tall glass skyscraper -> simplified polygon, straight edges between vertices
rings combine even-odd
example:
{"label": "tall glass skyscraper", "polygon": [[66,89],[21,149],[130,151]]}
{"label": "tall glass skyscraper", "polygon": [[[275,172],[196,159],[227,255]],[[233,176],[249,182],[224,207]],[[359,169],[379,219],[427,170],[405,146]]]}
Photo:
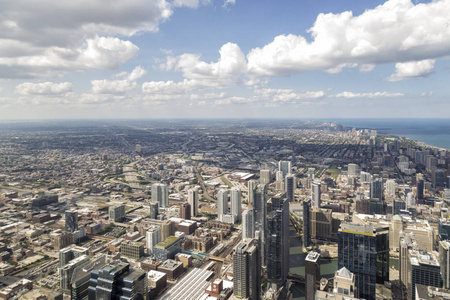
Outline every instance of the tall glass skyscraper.
{"label": "tall glass skyscraper", "polygon": [[350,272],[354,273],[357,290],[357,297],[369,300],[375,299],[376,283],[382,283],[389,280],[389,227],[376,227],[369,225],[365,225],[349,223],[342,223],[338,235],[338,268],[346,267]]}

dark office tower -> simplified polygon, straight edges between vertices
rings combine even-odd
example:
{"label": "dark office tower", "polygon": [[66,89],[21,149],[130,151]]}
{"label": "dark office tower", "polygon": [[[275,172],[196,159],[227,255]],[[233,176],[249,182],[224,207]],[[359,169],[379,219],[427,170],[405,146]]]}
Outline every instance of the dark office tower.
{"label": "dark office tower", "polygon": [[304,247],[309,247],[311,246],[311,242],[310,219],[310,215],[311,201],[309,200],[304,200],[303,203],[303,243]]}
{"label": "dark office tower", "polygon": [[313,182],[311,185],[311,193],[312,207],[315,207],[320,208],[321,200],[321,184],[318,182]]}
{"label": "dark office tower", "polygon": [[286,281],[289,269],[289,202],[285,195],[286,194],[278,194],[272,198],[272,210],[267,217],[267,276],[268,282],[272,285],[272,289],[277,290],[284,285],[285,281]]}
{"label": "dark office tower", "polygon": [[410,273],[411,279],[409,287],[408,295],[408,299],[412,300],[416,299],[416,285],[419,284],[427,286],[440,288],[442,285],[441,269],[438,261],[436,256],[432,253],[424,252],[419,252],[411,249],[409,254],[410,260]]}
{"label": "dark office tower", "polygon": [[444,187],[445,183],[445,177],[444,170],[441,169],[437,169],[432,173],[433,185],[434,188]]}
{"label": "dark office tower", "polygon": [[254,207],[253,205],[255,220],[255,232],[259,230],[260,243],[261,257],[262,265],[266,267],[266,255],[267,247],[266,243],[267,229],[267,185],[258,185],[255,192]]}
{"label": "dark office tower", "polygon": [[233,251],[232,258],[233,256],[233,292],[236,297],[253,300],[257,300],[261,299],[261,265],[259,243],[257,239],[246,239],[238,244]]}
{"label": "dark office tower", "polygon": [[78,212],[76,211],[70,210],[65,212],[65,231],[68,232],[74,232],[78,230]]}
{"label": "dark office tower", "polygon": [[446,290],[450,288],[450,241],[440,241],[439,244],[439,257],[440,271],[442,276],[443,282],[443,286]]}
{"label": "dark office tower", "polygon": [[90,285],[88,289],[89,300],[94,300],[103,299],[107,300],[140,299],[147,300],[147,284],[148,280],[146,274],[143,270],[131,268],[129,264],[118,260],[98,270],[92,270],[91,274]]}
{"label": "dark office tower", "polygon": [[305,260],[305,278],[306,282],[305,286],[306,294],[306,300],[315,300],[315,292],[320,279],[320,260],[319,262],[320,255],[319,253],[312,251],[307,256]]}
{"label": "dark office tower", "polygon": [[371,300],[375,300],[376,283],[383,283],[389,280],[389,228],[349,223],[342,223],[338,233],[338,269],[345,267],[355,275],[355,280],[357,289],[357,293],[356,297]]}
{"label": "dark office tower", "polygon": [[383,183],[381,178],[376,178],[372,180],[370,184],[370,198],[373,199],[377,199],[381,201],[382,200],[383,188]]}
{"label": "dark office tower", "polygon": [[157,219],[157,217],[159,213],[159,205],[160,204],[151,202],[150,205],[150,218],[153,219]]}
{"label": "dark office tower", "polygon": [[419,180],[418,178],[417,185],[417,199],[419,200],[423,200],[424,198],[424,181],[421,177]]}
{"label": "dark office tower", "polygon": [[191,207],[189,203],[185,202],[180,205],[180,218],[188,220],[192,219],[191,218]]}
{"label": "dark office tower", "polygon": [[450,176],[447,176],[446,182],[446,186],[449,190],[450,188]]}
{"label": "dark office tower", "polygon": [[294,201],[295,182],[295,176],[291,174],[292,175],[287,175],[285,178],[285,190],[288,201],[290,202]]}
{"label": "dark office tower", "polygon": [[393,205],[393,210],[392,214],[395,215],[396,215],[400,214],[400,210],[402,210],[406,209],[406,205],[405,201],[401,200],[394,200]]}

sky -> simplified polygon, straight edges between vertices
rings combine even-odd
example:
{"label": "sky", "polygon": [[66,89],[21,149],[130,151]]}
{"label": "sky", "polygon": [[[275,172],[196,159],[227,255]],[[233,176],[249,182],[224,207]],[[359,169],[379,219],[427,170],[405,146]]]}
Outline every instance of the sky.
{"label": "sky", "polygon": [[449,118],[450,108],[450,0],[421,1],[399,0],[378,1],[373,0],[137,0],[5,0],[0,2],[0,120],[33,119],[200,118]]}

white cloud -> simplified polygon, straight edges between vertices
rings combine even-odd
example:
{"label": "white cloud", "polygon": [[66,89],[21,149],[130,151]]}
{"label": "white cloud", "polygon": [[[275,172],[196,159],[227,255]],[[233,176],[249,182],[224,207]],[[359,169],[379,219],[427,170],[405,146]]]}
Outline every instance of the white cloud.
{"label": "white cloud", "polygon": [[308,99],[316,99],[325,97],[325,91],[307,91],[303,92],[290,89],[257,89],[255,91],[256,97],[267,100],[270,100],[274,102],[295,102]]}
{"label": "white cloud", "polygon": [[224,5],[222,6],[227,7],[229,5],[234,5],[235,4],[235,0],[224,0]]}
{"label": "white cloud", "polygon": [[172,4],[176,7],[180,7],[184,6],[192,8],[196,8],[202,5],[210,4],[211,2],[211,0],[175,0]]}
{"label": "white cloud", "polygon": [[402,97],[405,95],[402,93],[396,93],[384,92],[364,93],[357,93],[346,91],[343,92],[335,95],[333,97],[340,98],[352,99],[357,98],[372,98],[370,99],[377,98],[387,98]]}
{"label": "white cloud", "polygon": [[385,80],[392,81],[400,81],[406,79],[422,77],[426,76],[433,72],[434,68],[435,60],[431,59],[426,60],[418,61],[402,63],[397,63],[395,66],[397,71]]}
{"label": "white cloud", "polygon": [[56,95],[60,95],[72,92],[73,88],[72,83],[68,82],[56,83],[50,82],[38,83],[34,83],[26,82],[21,84],[17,85],[15,89],[16,93],[23,95],[49,95],[47,96]]}
{"label": "white cloud", "polygon": [[223,99],[217,100],[213,103],[216,105],[222,105],[241,104],[247,104],[252,103],[256,101],[256,99],[252,98],[243,97],[233,96],[235,97],[230,97]]}
{"label": "white cloud", "polygon": [[0,2],[0,78],[25,78],[60,75],[67,71],[82,70],[93,68],[108,69],[116,68],[137,55],[139,48],[121,37],[129,37],[142,32],[153,32],[158,31],[159,25],[172,15],[175,6],[187,6],[194,7],[210,1],[198,0],[177,0],[173,3],[166,0],[134,0],[106,2],[101,0],[79,1],[64,1],[44,0],[40,1],[24,0]]}
{"label": "white cloud", "polygon": [[241,75],[247,71],[247,63],[244,55],[238,45],[231,43],[227,43],[222,46],[219,52],[220,56],[217,62],[208,63],[200,60],[200,56],[193,54],[183,54],[177,57],[168,56],[166,63],[160,66],[161,69],[166,70],[174,70],[181,71],[184,78],[196,81],[200,85],[212,87],[223,87],[233,85]]}
{"label": "white cloud", "polygon": [[148,72],[141,67],[142,66],[137,66],[133,71],[129,73],[125,72],[119,73],[115,77],[125,78],[121,80],[95,80],[91,81],[92,87],[92,91],[97,94],[110,94],[123,93],[135,89],[137,85],[136,81],[142,77]]}
{"label": "white cloud", "polygon": [[450,28],[448,20],[450,13],[450,0],[440,0],[415,5],[409,0],[390,0],[381,5],[356,16],[349,11],[338,14],[319,14],[313,27],[308,31],[311,35],[313,41],[309,41],[304,37],[291,34],[278,36],[270,43],[261,48],[252,49],[247,56],[250,76],[283,76],[311,70],[322,70],[330,72],[340,72],[345,67],[359,65],[362,71],[370,70],[371,66],[386,63],[416,61],[450,55]]}

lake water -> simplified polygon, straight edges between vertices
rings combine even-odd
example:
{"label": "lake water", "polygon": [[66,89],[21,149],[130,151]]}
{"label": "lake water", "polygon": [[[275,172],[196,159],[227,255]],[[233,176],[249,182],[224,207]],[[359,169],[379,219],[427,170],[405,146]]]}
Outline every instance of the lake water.
{"label": "lake water", "polygon": [[335,120],[330,120],[338,123],[346,127],[353,127],[363,129],[374,129],[381,133],[389,134],[406,137],[410,139],[420,141],[432,146],[443,148],[450,149],[450,119],[333,119]]}

